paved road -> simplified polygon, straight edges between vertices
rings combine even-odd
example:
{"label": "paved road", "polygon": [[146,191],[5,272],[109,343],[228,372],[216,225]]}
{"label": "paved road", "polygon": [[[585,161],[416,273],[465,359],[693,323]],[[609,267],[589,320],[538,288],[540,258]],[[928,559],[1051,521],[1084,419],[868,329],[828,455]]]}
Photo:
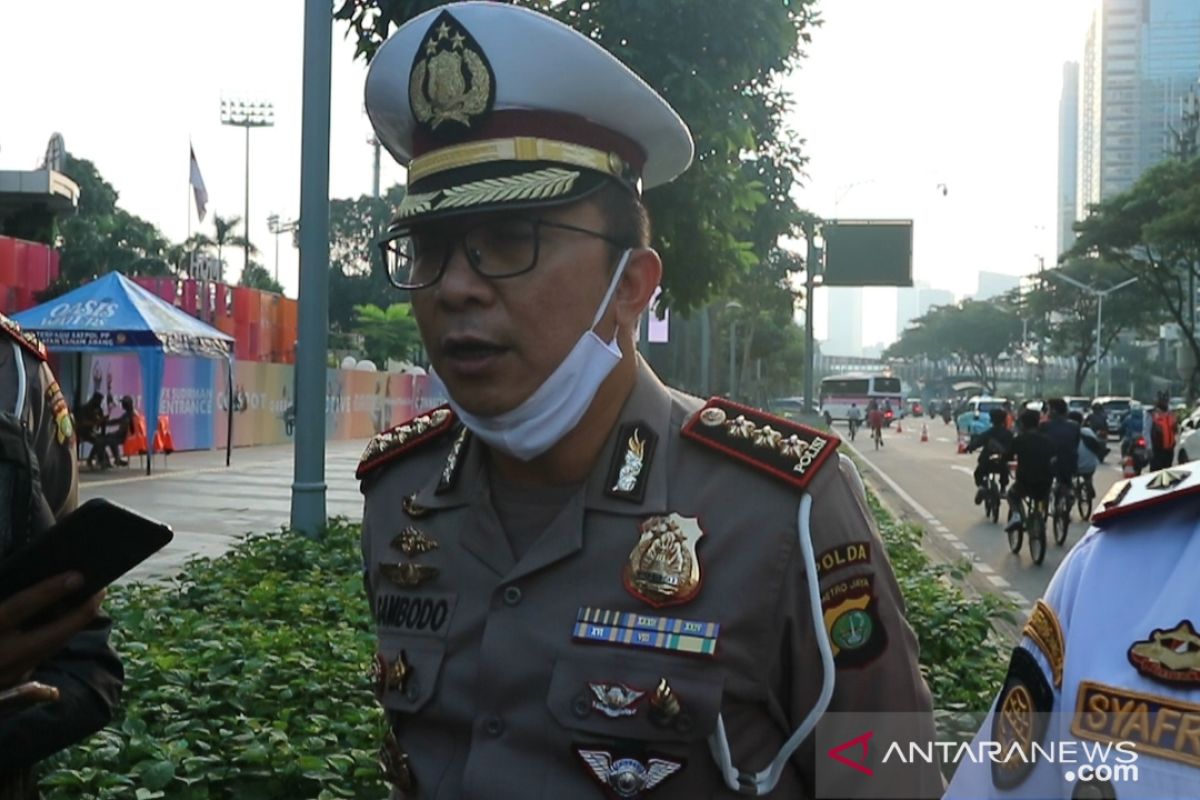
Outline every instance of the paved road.
{"label": "paved road", "polygon": [[[921,422],[905,425],[903,432],[885,431],[884,448],[873,451],[868,437],[861,434],[852,446],[865,465],[864,475],[898,512],[927,529],[927,548],[947,558],[965,557],[971,560],[975,568],[969,582],[978,589],[1004,593],[1027,609],[1042,593],[1049,579],[1071,545],[1079,540],[1087,526],[1074,516],[1065,547],[1056,547],[1049,529],[1046,555],[1042,566],[1033,565],[1026,542],[1019,555],[1010,552],[1003,529],[1008,504],[1002,506],[1000,525],[984,519],[982,507],[973,505],[974,485],[972,474],[978,455],[957,455],[954,428],[937,420],[927,422],[930,441],[920,442]],[[1122,477],[1117,461],[1115,443],[1109,443],[1114,451],[1096,473],[1097,494],[1102,497],[1111,485]],[[837,432],[845,436],[844,427]]]}
{"label": "paved road", "polygon": [[[229,469],[224,466],[224,451],[172,454],[164,469],[162,457],[155,458],[154,475],[146,476],[135,467],[93,473],[81,468],[80,501],[100,496],[128,506],[172,525],[176,534],[172,543],[126,576],[123,580],[154,580],[174,575],[190,555],[217,556],[249,533],[275,530],[288,523],[290,512],[290,488],[293,472],[293,448],[289,445],[235,449]],[[330,441],[326,447],[327,514],[361,519],[362,499],[353,473],[366,441]]]}

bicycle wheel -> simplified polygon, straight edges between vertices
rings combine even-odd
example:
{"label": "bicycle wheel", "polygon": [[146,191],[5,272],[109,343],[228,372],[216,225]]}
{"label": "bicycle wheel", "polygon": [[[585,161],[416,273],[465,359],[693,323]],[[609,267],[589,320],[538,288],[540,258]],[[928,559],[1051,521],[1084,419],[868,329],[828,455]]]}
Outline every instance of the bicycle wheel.
{"label": "bicycle wheel", "polygon": [[998,522],[1000,505],[1000,500],[998,492],[994,487],[990,487],[986,497],[986,516],[990,518],[993,523]]}
{"label": "bicycle wheel", "polygon": [[1031,558],[1036,565],[1041,565],[1044,559],[1046,547],[1045,517],[1038,513],[1034,513],[1030,521],[1029,538],[1029,546]]}
{"label": "bicycle wheel", "polygon": [[1019,525],[1015,528],[1007,531],[1007,536],[1010,549],[1012,553],[1019,554],[1023,541],[1023,527]]}
{"label": "bicycle wheel", "polygon": [[1060,497],[1056,499],[1053,517],[1053,527],[1055,543],[1060,546],[1064,544],[1068,536],[1069,522],[1069,506],[1066,498]]}
{"label": "bicycle wheel", "polygon": [[1093,509],[1093,498],[1084,486],[1080,486],[1078,490],[1077,504],[1081,520],[1089,520]]}

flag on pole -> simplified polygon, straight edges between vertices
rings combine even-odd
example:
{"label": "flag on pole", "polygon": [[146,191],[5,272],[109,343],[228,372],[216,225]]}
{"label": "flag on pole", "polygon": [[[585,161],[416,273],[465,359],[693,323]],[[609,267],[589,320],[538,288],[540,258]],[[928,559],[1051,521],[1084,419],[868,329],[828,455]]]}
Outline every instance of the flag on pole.
{"label": "flag on pole", "polygon": [[203,223],[206,213],[206,209],[208,198],[207,191],[204,184],[193,148],[190,147],[190,183],[193,189],[199,221]]}

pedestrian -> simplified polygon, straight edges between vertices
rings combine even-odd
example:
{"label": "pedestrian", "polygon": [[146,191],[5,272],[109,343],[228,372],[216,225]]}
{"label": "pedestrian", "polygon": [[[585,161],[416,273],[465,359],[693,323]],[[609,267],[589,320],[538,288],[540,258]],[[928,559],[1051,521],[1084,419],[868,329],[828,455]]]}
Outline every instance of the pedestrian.
{"label": "pedestrian", "polygon": [[[995,755],[960,759],[946,800],[983,800],[987,798],[1195,798],[1200,757],[1200,631],[1200,594],[1195,591],[1195,576],[1200,569],[1200,530],[1196,513],[1200,470],[1169,469],[1116,483],[1094,510],[1091,528],[1065,557],[1027,620],[997,698],[970,748],[976,754],[990,748]],[[1113,768],[1135,766],[1136,773],[1122,775]]]}
{"label": "pedestrian", "polygon": [[[25,800],[38,797],[34,768],[38,762],[98,731],[112,718],[123,680],[122,666],[107,642],[111,622],[98,612],[102,593],[49,623],[26,630],[25,620],[69,594],[75,587],[65,582],[76,575],[57,575],[0,603],[0,691],[19,689],[35,703],[0,702],[0,800]],[[34,336],[20,330],[17,324],[0,314],[0,451],[0,560],[6,558],[76,507],[77,480],[72,417],[46,360],[46,350]]]}
{"label": "pedestrian", "polygon": [[[932,736],[931,704],[899,592],[855,470],[832,435],[719,398],[705,402],[664,386],[635,349],[634,334],[662,275],[640,190],[670,181],[686,168],[693,152],[690,132],[666,102],[594,41],[536,12],[503,3],[461,3],[430,11],[403,25],[376,53],[367,76],[366,105],[378,138],[408,170],[409,189],[384,242],[391,280],[407,289],[434,375],[450,402],[375,437],[357,469],[365,496],[363,547],[366,584],[377,630],[376,689],[391,723],[383,760],[396,797],[695,798],[755,793],[782,798],[809,796],[818,778],[813,726],[825,711],[902,712],[918,735]],[[875,770],[913,797],[940,794],[937,770],[890,763]]]}
{"label": "pedestrian", "polygon": [[885,424],[885,416],[883,411],[876,404],[868,413],[867,421],[871,434],[875,449],[884,446],[882,431]]}
{"label": "pedestrian", "polygon": [[1147,425],[1149,429],[1147,439],[1151,449],[1150,469],[1154,471],[1167,468],[1173,464],[1177,435],[1177,428],[1175,416],[1169,409],[1169,396],[1167,392],[1160,392],[1157,397],[1155,406],[1149,412]]}

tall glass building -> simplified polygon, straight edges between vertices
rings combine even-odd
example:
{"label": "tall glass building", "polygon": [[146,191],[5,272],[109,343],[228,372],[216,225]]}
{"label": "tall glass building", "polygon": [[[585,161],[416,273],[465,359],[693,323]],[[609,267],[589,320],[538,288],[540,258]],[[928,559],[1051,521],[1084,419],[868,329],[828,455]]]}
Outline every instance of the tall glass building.
{"label": "tall glass building", "polygon": [[1145,170],[1169,156],[1173,141],[1172,131],[1180,128],[1184,98],[1200,89],[1200,0],[1101,0],[1087,33],[1079,75],[1076,216],[1085,217],[1087,206],[1130,188]]}

